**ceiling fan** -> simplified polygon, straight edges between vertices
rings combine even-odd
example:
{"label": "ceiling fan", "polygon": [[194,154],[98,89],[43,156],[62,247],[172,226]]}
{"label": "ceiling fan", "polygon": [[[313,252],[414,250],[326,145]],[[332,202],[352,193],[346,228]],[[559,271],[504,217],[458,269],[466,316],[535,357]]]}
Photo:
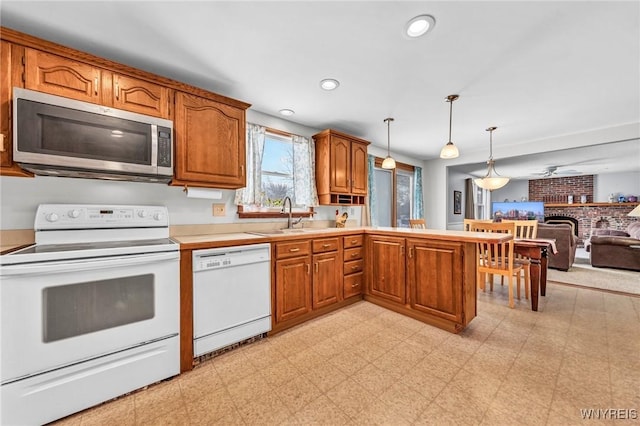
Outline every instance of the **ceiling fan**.
{"label": "ceiling fan", "polygon": [[541,172],[533,173],[533,174],[541,177],[568,176],[579,175],[581,172],[571,169],[562,170],[558,170],[560,166],[549,166]]}

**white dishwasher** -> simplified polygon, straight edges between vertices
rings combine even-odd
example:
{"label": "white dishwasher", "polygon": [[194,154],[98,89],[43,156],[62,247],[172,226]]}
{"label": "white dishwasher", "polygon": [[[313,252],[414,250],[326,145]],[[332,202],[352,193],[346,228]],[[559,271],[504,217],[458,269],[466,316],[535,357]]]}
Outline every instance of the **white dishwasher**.
{"label": "white dishwasher", "polygon": [[270,244],[260,244],[193,251],[193,278],[194,356],[199,356],[264,333],[271,331],[271,299]]}

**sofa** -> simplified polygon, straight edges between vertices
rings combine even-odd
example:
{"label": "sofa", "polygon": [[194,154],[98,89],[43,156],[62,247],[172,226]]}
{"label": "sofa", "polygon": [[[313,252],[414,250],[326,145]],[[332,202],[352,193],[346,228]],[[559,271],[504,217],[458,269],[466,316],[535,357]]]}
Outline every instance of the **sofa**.
{"label": "sofa", "polygon": [[640,222],[633,222],[627,227],[626,231],[607,229],[594,229],[590,238],[586,245],[586,249],[590,254],[591,265],[595,267],[603,267],[624,269],[640,271]]}
{"label": "sofa", "polygon": [[537,238],[551,239],[555,239],[555,242],[557,250],[557,254],[550,254],[548,258],[548,267],[561,270],[566,271],[573,265],[575,258],[578,240],[574,233],[571,225],[567,223],[557,224],[539,223],[537,231]]}

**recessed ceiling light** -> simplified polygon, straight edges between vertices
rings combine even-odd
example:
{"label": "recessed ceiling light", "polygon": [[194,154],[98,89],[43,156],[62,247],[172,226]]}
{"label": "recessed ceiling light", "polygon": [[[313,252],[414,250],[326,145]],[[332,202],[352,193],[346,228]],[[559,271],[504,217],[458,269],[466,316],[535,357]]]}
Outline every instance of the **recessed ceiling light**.
{"label": "recessed ceiling light", "polygon": [[338,80],[334,79],[322,79],[320,83],[321,88],[325,90],[330,91],[336,89],[340,84]]}
{"label": "recessed ceiling light", "polygon": [[293,110],[289,109],[282,109],[278,112],[282,115],[285,116],[291,116],[295,114],[295,112]]}
{"label": "recessed ceiling light", "polygon": [[411,19],[406,25],[406,35],[412,38],[420,37],[425,34],[432,29],[435,25],[435,18],[430,15],[420,15]]}

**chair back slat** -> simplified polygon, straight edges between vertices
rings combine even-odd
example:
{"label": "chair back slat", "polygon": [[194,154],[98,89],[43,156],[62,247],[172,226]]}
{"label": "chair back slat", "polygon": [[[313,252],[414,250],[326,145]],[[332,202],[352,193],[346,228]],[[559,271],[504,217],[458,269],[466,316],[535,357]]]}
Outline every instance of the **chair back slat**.
{"label": "chair back slat", "polygon": [[516,227],[515,232],[515,236],[518,238],[524,238],[526,239],[537,238],[537,230],[539,221],[535,220],[511,220],[503,219],[501,222],[514,223]]}

